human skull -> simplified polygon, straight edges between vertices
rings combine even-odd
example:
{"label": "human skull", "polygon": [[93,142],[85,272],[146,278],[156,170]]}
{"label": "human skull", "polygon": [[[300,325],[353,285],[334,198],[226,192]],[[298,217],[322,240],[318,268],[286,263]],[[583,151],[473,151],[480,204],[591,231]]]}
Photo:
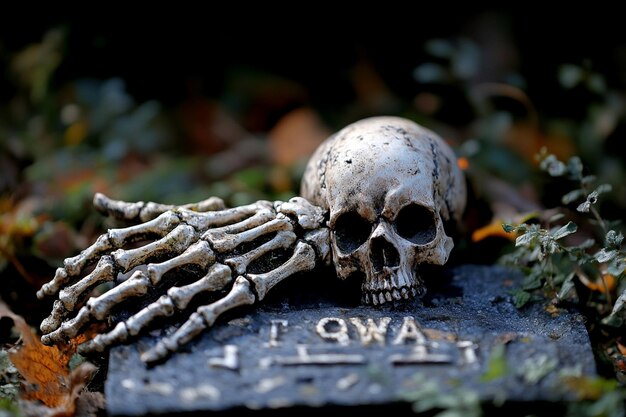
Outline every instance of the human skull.
{"label": "human skull", "polygon": [[444,232],[444,222],[458,222],[465,207],[466,193],[464,178],[457,165],[454,153],[439,136],[411,121],[396,117],[376,117],[362,120],[346,127],[325,141],[318,149],[308,163],[301,185],[301,195],[313,203],[329,210],[329,223],[333,261],[339,278],[344,279],[356,272],[361,272],[365,275],[362,285],[362,300],[367,304],[381,304],[394,300],[407,299],[425,293],[425,287],[418,270],[421,264],[442,265],[447,262],[454,241]]}

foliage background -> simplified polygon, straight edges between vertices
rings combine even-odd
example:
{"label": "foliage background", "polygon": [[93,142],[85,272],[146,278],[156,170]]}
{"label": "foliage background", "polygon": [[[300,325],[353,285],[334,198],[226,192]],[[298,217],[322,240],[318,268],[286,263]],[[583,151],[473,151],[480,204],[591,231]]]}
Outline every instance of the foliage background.
{"label": "foliage background", "polygon": [[[0,34],[0,298],[35,327],[49,313],[51,302],[36,301],[34,292],[51,277],[62,260],[89,244],[107,226],[91,207],[93,192],[103,192],[117,199],[186,203],[217,194],[233,206],[262,198],[284,199],[297,193],[299,179],[308,156],[327,135],[353,121],[370,115],[391,114],[409,117],[439,132],[456,150],[472,191],[454,262],[493,263],[513,248],[509,238],[497,228],[502,221],[518,221],[527,213],[560,205],[560,197],[571,189],[571,184],[540,174],[534,156],[542,147],[564,159],[578,154],[586,168],[614,190],[601,201],[600,210],[608,220],[623,220],[626,206],[625,158],[626,39],[619,13],[604,7],[547,11],[540,9],[489,9],[474,5],[427,10],[390,5],[340,12],[328,7],[305,5],[287,9],[237,8],[205,12],[190,6],[178,11],[147,10],[139,15],[112,4],[105,10],[33,10],[28,13],[1,13]],[[608,376],[620,375],[623,357],[614,355],[619,335],[611,334],[611,346],[597,346],[602,350],[612,349],[613,359],[600,369]],[[15,341],[11,320],[1,319],[0,339],[6,346]],[[581,227],[578,239],[594,233]]]}

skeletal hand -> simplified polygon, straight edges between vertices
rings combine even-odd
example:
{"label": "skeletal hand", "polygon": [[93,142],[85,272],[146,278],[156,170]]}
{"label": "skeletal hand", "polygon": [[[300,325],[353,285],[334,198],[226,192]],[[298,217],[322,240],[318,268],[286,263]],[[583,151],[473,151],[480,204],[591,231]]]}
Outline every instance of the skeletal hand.
{"label": "skeletal hand", "polygon": [[[57,295],[51,315],[41,323],[42,341],[47,344],[58,344],[75,337],[93,323],[109,321],[113,309],[121,305],[128,309],[139,298],[160,292],[162,296],[114,327],[80,346],[80,353],[101,352],[110,346],[124,342],[144,331],[154,319],[185,311],[194,297],[202,293],[219,292],[224,294],[223,298],[198,308],[174,333],[159,340],[153,348],[143,353],[142,360],[149,363],[158,361],[188,342],[206,328],[212,326],[220,314],[237,307],[261,301],[270,289],[285,278],[314,268],[318,260],[329,262],[329,232],[325,225],[326,211],[298,197],[286,202],[261,201],[245,206],[225,210],[221,199],[213,198],[198,203],[182,206],[171,206],[152,203],[130,203],[112,200],[101,194],[95,194],[94,205],[99,211],[119,219],[143,223],[124,228],[112,229],[98,238],[95,243],[75,257],[66,259],[62,268],[57,269],[54,279],[43,286],[37,294],[39,298]],[[99,296],[88,298],[95,286],[110,281],[116,286]],[[125,249],[129,244],[157,238],[151,242],[137,248]]]}

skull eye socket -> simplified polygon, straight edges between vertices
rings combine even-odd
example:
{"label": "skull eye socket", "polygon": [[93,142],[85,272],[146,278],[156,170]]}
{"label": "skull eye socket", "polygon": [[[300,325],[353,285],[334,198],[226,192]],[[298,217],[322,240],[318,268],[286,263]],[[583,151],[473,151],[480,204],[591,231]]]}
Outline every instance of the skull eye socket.
{"label": "skull eye socket", "polygon": [[365,219],[361,217],[355,212],[347,212],[340,215],[340,216],[335,222],[334,229],[335,239],[338,249],[344,253],[351,253],[361,246],[368,238],[371,231],[371,224]]}
{"label": "skull eye socket", "polygon": [[432,211],[425,207],[415,204],[411,204],[401,209],[396,218],[394,226],[398,234],[405,239],[417,245],[424,245],[434,240],[436,236],[436,223]]}

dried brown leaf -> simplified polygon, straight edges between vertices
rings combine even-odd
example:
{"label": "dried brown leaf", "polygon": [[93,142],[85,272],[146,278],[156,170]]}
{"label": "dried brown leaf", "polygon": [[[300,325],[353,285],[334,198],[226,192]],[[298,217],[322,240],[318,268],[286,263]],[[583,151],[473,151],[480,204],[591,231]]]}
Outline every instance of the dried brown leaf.
{"label": "dried brown leaf", "polygon": [[[26,382],[24,390],[21,394],[23,400],[35,402],[40,401],[46,406],[45,411],[39,410],[37,415],[53,416],[57,417],[74,415],[76,398],[90,378],[96,368],[92,364],[85,362],[69,373],[69,362],[78,345],[85,340],[85,335],[74,339],[62,349],[56,346],[44,346],[39,339],[22,317],[12,312],[4,303],[0,302],[0,317],[8,317],[12,319],[21,336],[22,344],[9,352],[9,358]],[[25,408],[33,408],[29,406]]]}

